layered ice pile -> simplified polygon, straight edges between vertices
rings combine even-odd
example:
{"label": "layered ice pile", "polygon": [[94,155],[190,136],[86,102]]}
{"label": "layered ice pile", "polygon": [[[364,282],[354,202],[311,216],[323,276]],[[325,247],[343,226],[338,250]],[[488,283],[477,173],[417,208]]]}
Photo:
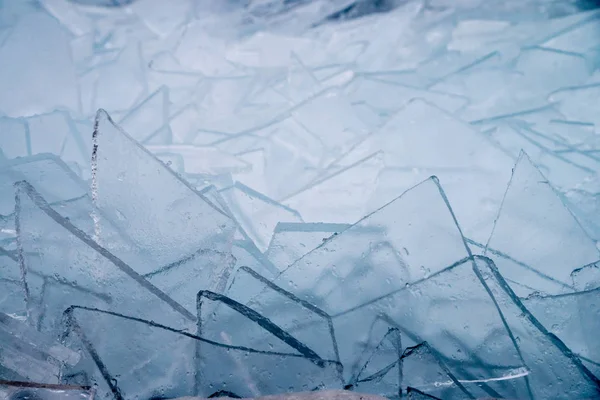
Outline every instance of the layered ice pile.
{"label": "layered ice pile", "polygon": [[600,12],[567,1],[425,0],[388,1],[180,0],[0,0],[0,398],[90,398],[155,399],[192,395],[245,397],[330,388],[417,399],[591,399],[600,397],[600,177]]}

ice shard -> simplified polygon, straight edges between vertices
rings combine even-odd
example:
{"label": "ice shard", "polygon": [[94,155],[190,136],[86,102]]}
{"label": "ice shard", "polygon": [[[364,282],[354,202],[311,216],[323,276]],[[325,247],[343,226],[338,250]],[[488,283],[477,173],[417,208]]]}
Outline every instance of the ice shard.
{"label": "ice shard", "polygon": [[[320,245],[286,268],[274,282],[284,287],[293,287],[295,292],[302,292],[317,305],[329,303],[329,312],[334,313],[376,298],[382,293],[391,292],[409,283],[434,274],[452,263],[469,255],[469,251],[451,210],[446,202],[445,195],[436,178],[432,177],[416,186],[376,211],[366,216],[351,227],[324,239]],[[426,204],[422,199],[431,199]]]}
{"label": "ice shard", "polygon": [[429,394],[435,395],[440,398],[475,398],[456,377],[450,372],[448,368],[436,355],[426,342],[424,342],[415,346],[407,348],[401,356],[399,363],[402,369],[402,385],[407,387],[420,389]]}
{"label": "ice shard", "polygon": [[79,361],[80,355],[74,351],[63,346],[56,341],[51,340],[31,327],[24,320],[20,320],[0,312],[0,334],[2,338],[0,348],[2,371],[3,378],[8,378],[15,381],[32,381],[41,383],[54,384],[59,383],[62,368],[66,365],[76,365]]}
{"label": "ice shard", "polygon": [[290,265],[312,250],[316,248],[333,235],[339,234],[352,226],[351,224],[306,223],[285,223],[279,222],[275,228],[274,232],[265,255],[271,262],[281,270]]}
{"label": "ice shard", "polygon": [[237,183],[233,187],[222,189],[221,193],[228,203],[229,209],[243,228],[245,232],[262,252],[266,251],[273,234],[276,225],[280,222],[300,222],[302,219],[298,212],[275,201],[245,185]]}
{"label": "ice shard", "polygon": [[533,295],[522,301],[527,308],[550,332],[558,337],[581,361],[596,376],[600,376],[600,348],[597,341],[589,333],[598,330],[598,324],[600,312],[600,289],[596,288],[578,292],[559,295],[551,295],[545,296]]}
{"label": "ice shard", "polygon": [[[295,336],[256,311],[228,297],[207,291],[200,291],[198,295],[198,335],[210,340],[245,349],[253,349],[253,343],[260,347],[253,351],[257,361],[244,362],[250,358],[242,353],[229,353],[224,360],[217,347],[207,346],[201,342],[197,342],[196,353],[200,375],[199,380],[203,381],[202,390],[207,390],[206,382],[216,382],[208,387],[218,387],[234,389],[238,393],[248,393],[255,396],[277,392],[283,387],[297,391],[337,387],[341,386],[340,363],[336,360],[323,358],[310,347]],[[230,364],[226,373],[230,378],[225,377],[221,371],[209,367],[216,358]],[[207,324],[211,319],[221,324],[221,328],[212,329]],[[286,364],[297,373],[292,377],[286,373]],[[258,356],[272,354],[278,357],[270,359]],[[236,326],[242,326],[244,330],[230,329]],[[236,374],[232,375],[230,370],[235,370]],[[268,377],[266,381],[261,376]]]}
{"label": "ice shard", "polygon": [[[35,318],[36,312],[35,299],[42,295],[43,283],[38,279],[38,275],[55,275],[66,281],[75,283],[85,290],[80,293],[88,301],[98,302],[105,306],[105,300],[90,295],[94,293],[103,293],[114,299],[113,307],[158,320],[173,321],[173,315],[191,321],[195,320],[194,315],[139,274],[129,265],[92,239],[94,231],[94,223],[89,213],[84,221],[77,221],[79,227],[51,207],[45,199],[26,181],[16,183],[17,197],[15,224],[17,235],[18,259],[31,318]],[[51,309],[45,316],[59,322],[63,309]],[[137,261],[145,259],[135,249],[127,252],[131,257],[138,255]],[[70,301],[78,301],[71,297]]]}
{"label": "ice shard", "polygon": [[398,329],[387,326],[387,332],[382,336],[377,335],[385,323],[383,320],[376,320],[372,328],[370,338],[377,336],[377,340],[369,340],[365,347],[364,353],[364,357],[359,363],[355,365],[357,367],[350,382],[347,387],[360,392],[365,392],[377,394],[384,394],[388,397],[402,396],[402,365],[401,361],[402,351],[402,346],[401,335]]}
{"label": "ice shard", "polygon": [[[598,261],[599,254],[594,241],[590,238],[555,192],[541,172],[534,166],[526,154],[522,153],[517,163],[486,247],[485,253],[494,258],[503,276],[512,283],[518,294],[526,296],[534,291],[550,294],[566,293],[574,291],[570,276],[574,269]],[[567,253],[556,250],[567,244],[576,251]],[[520,241],[513,240],[514,228],[519,225]]]}
{"label": "ice shard", "polygon": [[[322,310],[296,296],[271,282],[252,269],[245,267],[241,267],[234,276],[227,292],[228,297],[255,310],[310,348],[323,359],[339,361],[339,354],[331,317]],[[203,330],[212,329],[227,333],[229,329],[222,326],[235,326],[237,331],[245,321],[241,323],[228,324],[221,321],[217,325],[210,315],[206,317],[207,322],[203,326]],[[265,342],[264,337],[268,333],[264,332],[253,338],[242,339],[245,343],[248,339],[253,348],[261,348]],[[262,294],[260,303],[253,301],[254,296]],[[232,339],[239,336],[235,331],[228,333]],[[242,329],[247,336],[250,329]],[[272,343],[268,347],[273,348]]]}
{"label": "ice shard", "polygon": [[[226,260],[231,257],[231,245],[235,224],[232,220],[185,181],[173,172],[116,126],[104,111],[100,111],[97,116],[94,134],[96,142],[93,157],[96,172],[93,190],[94,204],[104,211],[113,223],[127,234],[154,262],[156,266],[137,271],[144,273],[153,273],[153,279],[161,281],[167,272],[177,267],[181,274],[176,276],[171,275],[176,281],[166,284],[175,291],[178,284],[185,284],[185,276],[197,275],[198,286],[187,293],[188,304],[193,305],[191,293],[203,287],[217,289],[219,282],[229,274],[231,266]],[[217,269],[203,268],[203,259],[205,255],[218,257],[225,262],[216,261]],[[142,200],[149,207],[140,209],[136,205]],[[135,162],[127,161],[136,155]]]}

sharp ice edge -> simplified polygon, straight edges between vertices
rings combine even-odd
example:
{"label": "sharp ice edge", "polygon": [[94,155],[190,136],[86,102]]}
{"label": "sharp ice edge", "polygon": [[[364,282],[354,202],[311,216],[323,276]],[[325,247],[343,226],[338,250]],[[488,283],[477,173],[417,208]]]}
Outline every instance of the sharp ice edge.
{"label": "sharp ice edge", "polygon": [[92,385],[102,398],[159,398],[227,393],[243,397],[340,387],[395,398],[422,393],[439,398],[594,398],[600,396],[600,345],[597,336],[600,307],[600,130],[596,104],[600,101],[600,12],[580,2],[490,1],[250,0],[243,6],[235,2],[132,0],[53,0],[0,2],[0,210],[0,397],[27,389],[41,396],[55,396],[63,389],[88,399]]}

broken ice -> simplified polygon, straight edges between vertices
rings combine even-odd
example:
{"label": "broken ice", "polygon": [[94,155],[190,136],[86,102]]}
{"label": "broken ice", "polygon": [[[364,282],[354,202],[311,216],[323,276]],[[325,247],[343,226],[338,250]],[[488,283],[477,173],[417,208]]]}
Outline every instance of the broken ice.
{"label": "broken ice", "polygon": [[600,250],[600,130],[599,11],[586,2],[487,1],[253,0],[247,2],[195,0],[41,0],[0,2],[0,398],[107,398],[248,397],[336,388],[400,399],[451,399],[474,398],[551,399],[596,398],[600,397]]}

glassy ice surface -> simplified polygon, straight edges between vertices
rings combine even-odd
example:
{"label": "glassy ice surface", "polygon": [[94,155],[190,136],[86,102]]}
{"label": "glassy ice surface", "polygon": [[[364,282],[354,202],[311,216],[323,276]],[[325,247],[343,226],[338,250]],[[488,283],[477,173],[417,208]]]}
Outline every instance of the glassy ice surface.
{"label": "glassy ice surface", "polygon": [[600,13],[590,1],[313,0],[170,0],[0,0],[0,399],[163,399],[187,396],[261,396],[297,391],[340,389],[382,395],[392,399],[592,399],[600,397],[600,112]]}

